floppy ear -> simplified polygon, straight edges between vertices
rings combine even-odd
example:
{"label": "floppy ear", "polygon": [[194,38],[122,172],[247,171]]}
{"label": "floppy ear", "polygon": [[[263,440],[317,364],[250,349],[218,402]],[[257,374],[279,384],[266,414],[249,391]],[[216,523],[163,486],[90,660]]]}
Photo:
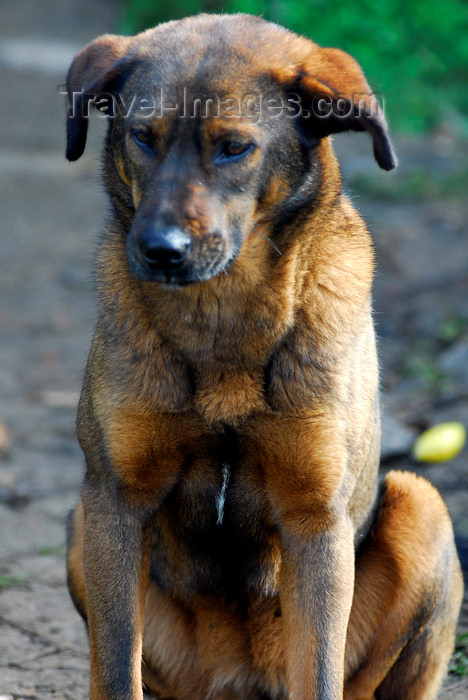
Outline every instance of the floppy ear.
{"label": "floppy ear", "polygon": [[373,139],[374,156],[379,166],[386,170],[393,170],[397,165],[397,161],[388,132],[385,117],[376,97],[369,86],[360,66],[355,59],[342,50],[331,48],[322,48],[312,43],[312,48],[300,62],[294,77],[294,89],[298,91],[304,101],[302,106],[304,110],[303,115],[306,128],[310,130],[311,134],[320,137],[349,130],[367,131]]}
{"label": "floppy ear", "polygon": [[126,55],[131,41],[131,37],[112,35],[103,35],[89,44],[75,56],[68,72],[67,79],[67,89],[69,104],[67,119],[67,143],[66,156],[68,160],[75,161],[81,156],[85,148],[88,125],[88,104],[98,92],[103,92],[112,79],[118,75],[121,62]]}

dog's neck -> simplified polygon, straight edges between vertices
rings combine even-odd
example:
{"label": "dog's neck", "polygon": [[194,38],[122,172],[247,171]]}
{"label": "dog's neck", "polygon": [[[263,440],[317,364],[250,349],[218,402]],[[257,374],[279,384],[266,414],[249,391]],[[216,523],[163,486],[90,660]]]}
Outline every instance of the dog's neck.
{"label": "dog's neck", "polygon": [[[293,316],[296,257],[289,252],[281,255],[273,249],[262,231],[256,230],[251,233],[248,252],[243,252],[228,271],[206,282],[178,288],[166,288],[157,283],[136,281],[131,275],[126,265],[124,246],[118,252],[115,243],[115,232],[102,242],[97,265],[104,264],[112,270],[99,285],[100,306],[107,323],[115,326],[114,335],[126,343],[125,338],[140,339],[146,352],[152,344],[156,348],[163,342],[171,345],[194,366],[212,363],[217,356],[223,362],[245,364],[254,360],[245,356],[245,348],[257,348],[258,361],[292,324]],[[131,305],[115,295],[115,280],[125,278],[125,294],[132,297]],[[131,317],[122,310],[132,308]]]}

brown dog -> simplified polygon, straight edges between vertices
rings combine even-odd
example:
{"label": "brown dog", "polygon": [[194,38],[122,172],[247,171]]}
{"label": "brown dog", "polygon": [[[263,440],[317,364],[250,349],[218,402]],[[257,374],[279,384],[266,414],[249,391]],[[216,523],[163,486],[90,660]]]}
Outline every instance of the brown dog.
{"label": "brown dog", "polygon": [[71,595],[90,628],[92,700],[141,700],[143,680],[158,697],[182,700],[315,700],[360,699],[424,700],[435,697],[451,653],[463,586],[449,516],[437,492],[425,481],[408,473],[391,472],[378,490],[379,434],[378,377],[370,297],[374,254],[368,230],[344,193],[329,134],[346,130],[368,131],[379,166],[392,170],[395,161],[383,117],[356,61],[337,49],[324,49],[269,22],[246,15],[201,16],[163,25],[134,37],[102,36],[75,57],[69,73],[68,159],[77,160],[85,147],[89,101],[110,117],[103,170],[113,209],[100,245],[97,264],[99,315],[79,409],[78,433],[88,463],[81,500],[70,520],[68,567]]}

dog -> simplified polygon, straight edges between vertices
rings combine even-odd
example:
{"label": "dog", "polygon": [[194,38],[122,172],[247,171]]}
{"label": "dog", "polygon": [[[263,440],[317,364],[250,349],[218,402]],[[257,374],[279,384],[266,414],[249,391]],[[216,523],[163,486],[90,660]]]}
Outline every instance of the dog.
{"label": "dog", "polygon": [[112,209],[96,255],[98,316],[78,411],[78,435],[87,463],[81,498],[69,521],[67,567],[70,593],[90,632],[91,700],[142,700],[142,683],[161,700],[406,700],[434,699],[448,667],[462,594],[462,581],[449,515],[437,491],[428,482],[408,472],[390,472],[379,486],[379,386],[371,301],[374,255],[369,231],[344,192],[330,136],[343,131],[367,131],[379,166],[388,171],[397,165],[384,116],[356,60],[339,49],[325,48],[261,18],[239,14],[198,16],[164,24],[133,37],[105,35],[91,42],[73,60],[68,76],[67,158],[75,162],[84,151],[90,105],[108,119],[103,174]]}

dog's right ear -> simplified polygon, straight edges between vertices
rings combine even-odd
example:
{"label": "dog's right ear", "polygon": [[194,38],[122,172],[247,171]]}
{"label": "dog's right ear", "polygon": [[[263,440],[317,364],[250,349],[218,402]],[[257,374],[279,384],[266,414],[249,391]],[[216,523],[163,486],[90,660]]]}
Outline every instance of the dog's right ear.
{"label": "dog's right ear", "polygon": [[122,60],[128,53],[132,37],[113,35],[104,35],[94,40],[79,52],[73,60],[67,75],[67,88],[69,107],[67,117],[67,143],[66,156],[69,161],[76,161],[83,154],[86,143],[88,124],[88,104],[97,93],[105,91],[107,85],[120,73]]}

